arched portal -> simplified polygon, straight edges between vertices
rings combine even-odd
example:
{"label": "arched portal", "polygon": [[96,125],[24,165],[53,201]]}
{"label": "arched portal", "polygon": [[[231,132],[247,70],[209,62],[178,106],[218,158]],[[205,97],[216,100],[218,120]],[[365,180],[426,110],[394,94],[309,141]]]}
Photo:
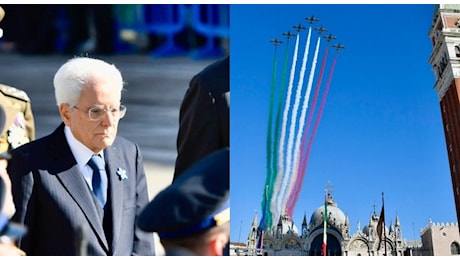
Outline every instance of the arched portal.
{"label": "arched portal", "polygon": [[[342,256],[341,244],[340,243],[337,238],[331,235],[332,234],[327,234],[327,246],[326,255],[329,256]],[[312,256],[322,256],[322,252],[323,234],[319,234],[321,235],[316,236],[312,242],[310,248],[309,255]]]}

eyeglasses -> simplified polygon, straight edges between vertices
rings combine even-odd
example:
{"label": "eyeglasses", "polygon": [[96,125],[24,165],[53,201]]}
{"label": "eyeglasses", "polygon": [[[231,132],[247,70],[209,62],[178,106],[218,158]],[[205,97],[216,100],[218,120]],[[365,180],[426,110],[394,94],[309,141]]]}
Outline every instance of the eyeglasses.
{"label": "eyeglasses", "polygon": [[[92,107],[86,111],[88,114],[89,119],[92,121],[98,121],[104,116],[106,112],[110,112],[113,117],[117,117],[120,119],[124,117],[126,113],[127,107],[121,104],[119,108],[111,108],[107,109],[104,107],[100,106],[96,106]],[[81,111],[83,112],[85,111],[75,106],[73,106],[73,108]]]}

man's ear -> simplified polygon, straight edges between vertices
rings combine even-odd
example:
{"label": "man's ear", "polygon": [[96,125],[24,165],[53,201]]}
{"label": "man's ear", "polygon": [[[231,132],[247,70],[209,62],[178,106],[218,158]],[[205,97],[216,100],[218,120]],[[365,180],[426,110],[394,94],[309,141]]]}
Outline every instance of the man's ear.
{"label": "man's ear", "polygon": [[228,237],[226,234],[222,233],[219,233],[214,236],[214,237],[209,243],[210,248],[209,248],[211,255],[216,256],[221,256],[223,255],[223,251],[226,246],[228,241]]}
{"label": "man's ear", "polygon": [[64,104],[64,103],[59,105],[59,111],[61,118],[67,127],[71,125],[70,114],[72,109],[68,104]]}

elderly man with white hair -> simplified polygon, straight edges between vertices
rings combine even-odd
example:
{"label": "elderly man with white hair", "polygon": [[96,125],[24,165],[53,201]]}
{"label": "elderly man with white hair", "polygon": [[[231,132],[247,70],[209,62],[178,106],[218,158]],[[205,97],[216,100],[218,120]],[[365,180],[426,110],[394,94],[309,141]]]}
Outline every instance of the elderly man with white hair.
{"label": "elderly man with white hair", "polygon": [[29,232],[17,242],[19,246],[28,255],[154,255],[154,245],[153,236],[138,229],[135,224],[138,214],[148,202],[148,193],[142,158],[138,145],[117,135],[118,122],[126,114],[126,107],[121,104],[121,95],[123,88],[123,80],[120,71],[113,65],[101,60],[88,57],[76,57],[63,64],[55,74],[54,83],[56,100],[62,122],[52,134],[31,142],[11,151],[12,158],[9,162],[8,169],[11,178],[16,211],[12,219],[27,226]]}

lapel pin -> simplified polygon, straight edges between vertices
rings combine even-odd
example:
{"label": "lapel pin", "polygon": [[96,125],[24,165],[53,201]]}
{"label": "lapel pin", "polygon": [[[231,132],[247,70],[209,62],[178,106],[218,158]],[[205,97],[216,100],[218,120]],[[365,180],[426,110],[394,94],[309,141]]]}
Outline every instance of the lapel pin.
{"label": "lapel pin", "polygon": [[123,168],[118,167],[117,172],[116,172],[120,179],[121,180],[129,179],[128,178],[126,171],[127,170],[121,169]]}

